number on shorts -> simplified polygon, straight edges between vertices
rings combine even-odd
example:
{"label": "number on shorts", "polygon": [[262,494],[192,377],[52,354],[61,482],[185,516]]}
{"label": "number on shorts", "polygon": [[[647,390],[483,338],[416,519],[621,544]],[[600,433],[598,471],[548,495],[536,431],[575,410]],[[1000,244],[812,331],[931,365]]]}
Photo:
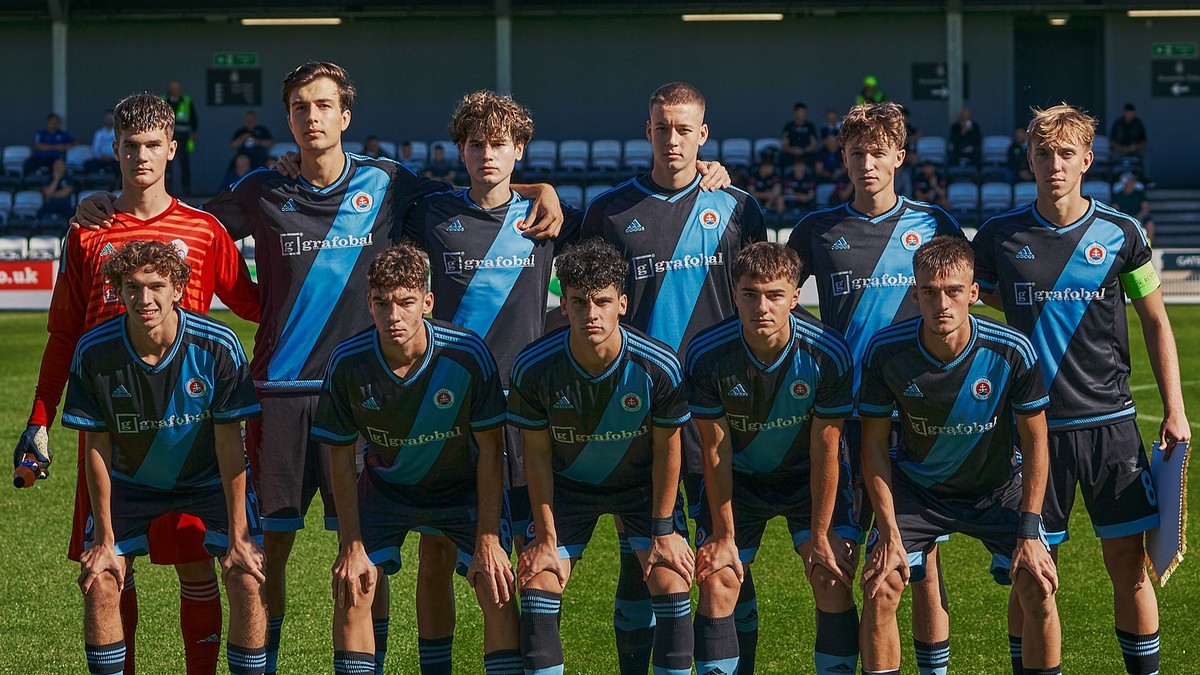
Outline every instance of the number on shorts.
{"label": "number on shorts", "polygon": [[1152,478],[1149,471],[1142,471],[1141,476],[1141,481],[1143,485],[1146,497],[1149,504],[1153,506],[1157,506],[1157,497],[1152,482]]}

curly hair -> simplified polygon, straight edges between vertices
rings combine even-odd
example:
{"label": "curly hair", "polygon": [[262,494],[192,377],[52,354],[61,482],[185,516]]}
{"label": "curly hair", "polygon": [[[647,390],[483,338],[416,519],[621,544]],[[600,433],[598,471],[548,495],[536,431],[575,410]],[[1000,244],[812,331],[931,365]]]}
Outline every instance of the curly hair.
{"label": "curly hair", "polygon": [[167,279],[178,288],[184,288],[190,279],[191,268],[173,245],[157,241],[135,240],[127,243],[112,254],[104,266],[104,273],[115,287],[119,287],[131,275],[140,271],[154,272]]}
{"label": "curly hair", "polygon": [[292,92],[299,88],[306,86],[321,78],[327,78],[333,81],[337,88],[341,110],[347,111],[352,109],[356,94],[356,88],[351,82],[347,73],[342,67],[331,62],[311,61],[296,68],[287,74],[282,81],[282,100],[285,111],[290,111],[290,103],[289,98]]}
{"label": "curly hair", "polygon": [[451,140],[461,148],[472,138],[482,138],[486,140],[511,139],[514,145],[526,146],[532,137],[534,129],[532,118],[528,109],[514,101],[510,95],[501,95],[489,90],[482,90],[465,95],[459,103],[447,128]]}
{"label": "curly hair", "polygon": [[623,293],[629,268],[629,264],[612,244],[600,238],[590,238],[568,247],[555,261],[556,274],[563,288],[569,287],[588,296],[611,286]]}
{"label": "curly hair", "polygon": [[924,272],[935,277],[949,273],[964,271],[974,274],[975,255],[971,246],[963,237],[942,235],[933,238],[921,246],[915,253],[913,259],[914,272]]}
{"label": "curly hair", "polygon": [[783,244],[768,242],[756,242],[745,247],[738,253],[732,264],[732,277],[736,283],[746,276],[752,281],[767,282],[782,279],[799,285],[802,271],[802,261],[795,251]]}
{"label": "curly hair", "polygon": [[1032,118],[1027,127],[1029,147],[1056,142],[1066,141],[1078,146],[1082,152],[1092,150],[1097,124],[1096,119],[1080,109],[1064,102],[1046,109],[1031,108]]}
{"label": "curly hair", "polygon": [[113,124],[117,138],[121,138],[126,134],[136,134],[159,130],[166,130],[169,136],[173,135],[175,120],[175,112],[167,102],[158,96],[145,92],[129,95],[117,103],[113,110]]}
{"label": "curly hair", "polygon": [[898,150],[905,148],[907,143],[907,126],[902,106],[893,102],[856,104],[842,120],[838,140],[844,148],[853,142],[863,142],[869,145],[874,144]]}
{"label": "curly hair", "polygon": [[423,293],[428,289],[429,269],[426,256],[418,249],[407,242],[391,246],[377,255],[372,261],[367,271],[367,281],[370,289],[384,292],[399,288],[417,290]]}

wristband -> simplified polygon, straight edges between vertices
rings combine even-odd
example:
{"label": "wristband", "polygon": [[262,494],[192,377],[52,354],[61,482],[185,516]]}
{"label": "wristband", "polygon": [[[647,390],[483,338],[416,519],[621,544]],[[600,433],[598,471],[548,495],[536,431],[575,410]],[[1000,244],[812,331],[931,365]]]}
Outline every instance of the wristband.
{"label": "wristband", "polygon": [[1042,519],[1040,514],[1031,512],[1021,512],[1017,534],[1018,538],[1032,540],[1041,539]]}
{"label": "wristband", "polygon": [[673,518],[658,518],[656,517],[651,519],[650,534],[654,537],[666,536],[675,533]]}

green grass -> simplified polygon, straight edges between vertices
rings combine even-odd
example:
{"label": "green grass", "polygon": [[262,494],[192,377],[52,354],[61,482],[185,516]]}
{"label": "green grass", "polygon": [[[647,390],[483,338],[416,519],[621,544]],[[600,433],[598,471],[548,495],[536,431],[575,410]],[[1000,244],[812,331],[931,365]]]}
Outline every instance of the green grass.
{"label": "green grass", "polygon": [[[51,437],[58,458],[51,478],[28,490],[0,489],[0,564],[6,572],[0,580],[0,673],[28,675],[82,672],[83,664],[81,629],[82,603],[75,583],[78,567],[65,559],[75,479],[75,433],[54,428]],[[1076,673],[1123,673],[1112,627],[1110,588],[1102,566],[1099,543],[1092,535],[1085,511],[1079,508],[1072,519],[1073,538],[1062,550],[1059,602],[1064,632],[1064,670]],[[1009,673],[1004,612],[1007,591],[992,582],[986,568],[990,557],[979,543],[959,536],[942,547],[951,608],[953,673]],[[778,520],[772,522],[755,568],[762,617],[758,673],[810,672],[814,608],[798,557],[788,549],[786,527]],[[336,553],[334,536],[321,529],[319,507],[313,511],[293,553],[289,571],[289,603],[279,670],[286,673],[322,673],[331,670],[330,567]],[[616,544],[611,527],[602,525],[573,577],[564,602],[563,634],[568,673],[617,673],[612,641],[611,600],[617,572]],[[7,449],[23,430],[46,337],[44,312],[0,313],[0,354],[0,443]],[[139,673],[182,673],[182,648],[178,625],[178,587],[171,569],[138,562],[140,612],[137,651]],[[1200,605],[1200,586],[1194,561],[1187,561],[1159,595],[1163,638],[1162,672],[1192,672],[1194,617]],[[416,554],[415,537],[403,549],[407,567],[392,578],[392,623],[388,672],[416,673],[416,634],[413,606]],[[1200,306],[1171,306],[1170,311],[1181,354],[1185,396],[1194,423],[1200,416],[1196,373],[1200,371]],[[468,585],[458,579],[456,589],[459,616],[455,655],[457,673],[481,672],[482,624]],[[1146,358],[1136,314],[1130,312],[1134,387],[1144,438],[1156,435],[1161,406]],[[914,672],[905,611],[901,619],[905,672]],[[251,327],[222,312],[220,319],[233,322],[248,346],[252,338]],[[1194,551],[1200,543],[1195,525],[1188,542]],[[1200,480],[1200,463],[1193,462],[1191,474]]]}

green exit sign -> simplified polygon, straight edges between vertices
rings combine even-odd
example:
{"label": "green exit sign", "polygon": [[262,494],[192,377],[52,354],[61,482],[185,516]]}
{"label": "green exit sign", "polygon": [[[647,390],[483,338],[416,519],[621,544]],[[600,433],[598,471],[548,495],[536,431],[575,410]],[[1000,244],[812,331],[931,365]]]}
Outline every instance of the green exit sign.
{"label": "green exit sign", "polygon": [[1198,55],[1197,43],[1193,42],[1187,42],[1183,43],[1154,43],[1152,52],[1155,57],[1187,57],[1194,58]]}
{"label": "green exit sign", "polygon": [[254,67],[258,66],[258,53],[252,53],[225,52],[227,53],[215,53],[213,59],[213,65],[217,67]]}

